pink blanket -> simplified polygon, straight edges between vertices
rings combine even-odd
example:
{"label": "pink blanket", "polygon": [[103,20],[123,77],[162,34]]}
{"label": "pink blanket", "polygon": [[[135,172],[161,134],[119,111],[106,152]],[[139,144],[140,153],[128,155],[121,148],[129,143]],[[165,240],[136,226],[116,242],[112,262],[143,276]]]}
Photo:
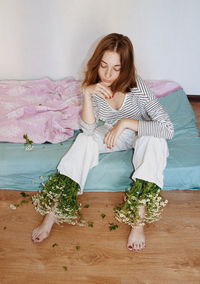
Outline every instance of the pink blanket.
{"label": "pink blanket", "polygon": [[74,132],[74,129],[79,129],[80,96],[80,83],[71,77],[69,77],[63,80],[54,81],[47,78],[30,81],[0,81],[0,141],[22,143],[26,143],[22,135],[27,134],[29,139],[36,143],[43,143],[47,141],[53,143],[57,143],[65,140],[72,136]]}
{"label": "pink blanket", "polygon": [[164,96],[172,92],[174,92],[182,88],[179,84],[173,81],[161,80],[146,80],[147,85],[152,89],[156,97],[159,97]]}
{"label": "pink blanket", "polygon": [[[28,81],[0,81],[0,142],[6,142],[25,143],[24,134],[27,134],[28,138],[35,143],[42,143],[46,142],[57,143],[61,142],[73,136],[75,129],[79,129],[79,115],[81,106],[80,91],[80,82],[71,77],[66,78],[66,79],[55,81],[46,78],[38,80]],[[181,88],[177,83],[170,81],[146,81],[149,86],[154,92],[157,97],[163,96]]]}

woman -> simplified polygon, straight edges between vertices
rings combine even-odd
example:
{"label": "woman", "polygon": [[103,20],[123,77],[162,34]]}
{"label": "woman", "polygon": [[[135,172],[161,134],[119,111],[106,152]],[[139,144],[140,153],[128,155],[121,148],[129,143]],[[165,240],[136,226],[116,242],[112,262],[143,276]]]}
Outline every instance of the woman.
{"label": "woman", "polygon": [[[173,138],[173,126],[167,114],[145,83],[136,73],[134,65],[133,47],[129,38],[120,34],[114,33],[108,35],[101,40],[88,63],[84,81],[82,85],[82,93],[83,99],[81,119],[81,125],[83,133],[79,134],[71,148],[62,159],[58,166],[58,180],[63,179],[61,189],[67,184],[66,189],[73,188],[73,194],[82,193],[85,184],[89,169],[97,165],[99,153],[104,153],[134,148],[133,163],[135,171],[132,176],[133,184],[126,195],[125,202],[115,209],[117,219],[130,225],[131,229],[127,244],[128,250],[141,250],[145,247],[144,224],[153,222],[159,219],[161,211],[168,201],[163,202],[159,192],[163,185],[163,172],[166,166],[168,151],[166,140]],[[59,195],[54,203],[49,203],[48,211],[43,205],[43,210],[38,210],[41,214],[46,215],[41,225],[33,231],[32,238],[34,242],[40,242],[48,236],[54,223],[64,221],[68,222],[67,214],[60,214],[57,209],[63,197]],[[33,198],[37,209],[46,202],[47,196],[53,194],[49,189],[44,198],[43,191]],[[98,120],[104,121],[104,125],[98,126]],[[66,192],[62,194],[68,200]]]}

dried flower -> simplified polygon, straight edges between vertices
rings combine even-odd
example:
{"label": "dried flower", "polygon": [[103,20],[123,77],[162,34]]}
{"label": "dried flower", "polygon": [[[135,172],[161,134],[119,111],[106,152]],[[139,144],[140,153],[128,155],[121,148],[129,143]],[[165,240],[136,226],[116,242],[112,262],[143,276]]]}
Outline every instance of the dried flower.
{"label": "dried flower", "polygon": [[16,210],[17,209],[16,205],[12,204],[11,203],[9,207],[11,208],[9,209]]}

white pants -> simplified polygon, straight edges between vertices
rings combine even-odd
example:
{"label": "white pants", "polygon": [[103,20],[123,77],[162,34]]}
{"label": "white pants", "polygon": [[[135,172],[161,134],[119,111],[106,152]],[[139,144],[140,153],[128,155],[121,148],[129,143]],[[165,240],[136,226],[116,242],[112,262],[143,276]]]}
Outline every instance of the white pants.
{"label": "white pants", "polygon": [[161,189],[163,186],[163,172],[166,166],[168,154],[168,147],[165,138],[158,138],[150,136],[144,136],[140,137],[136,136],[134,131],[127,129],[122,132],[117,141],[117,145],[113,149],[108,149],[106,145],[102,143],[105,135],[111,126],[106,124],[102,125],[104,126],[97,127],[93,135],[88,135],[84,133],[79,134],[71,147],[61,160],[57,168],[60,173],[71,178],[80,185],[80,193],[83,193],[84,186],[90,169],[98,164],[99,158],[99,153],[106,153],[134,148],[133,163],[135,170],[132,176],[133,181],[137,178],[157,184]]}

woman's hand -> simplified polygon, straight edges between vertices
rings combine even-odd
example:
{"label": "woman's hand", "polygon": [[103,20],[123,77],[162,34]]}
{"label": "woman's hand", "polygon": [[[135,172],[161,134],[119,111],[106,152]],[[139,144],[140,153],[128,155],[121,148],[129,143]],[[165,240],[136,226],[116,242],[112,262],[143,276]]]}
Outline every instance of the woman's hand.
{"label": "woman's hand", "polygon": [[84,86],[82,89],[83,95],[89,97],[87,96],[91,97],[93,93],[94,94],[95,94],[102,98],[107,99],[109,99],[113,97],[113,94],[110,88],[104,85],[102,84],[104,83],[96,83],[98,84],[91,85],[84,88]]}
{"label": "woman's hand", "polygon": [[107,146],[107,148],[111,149],[116,145],[117,139],[122,132],[125,128],[125,124],[123,119],[119,121],[112,127],[114,128],[111,128],[105,136],[104,140],[104,144],[108,145]]}
{"label": "woman's hand", "polygon": [[119,120],[108,132],[105,136],[104,140],[104,144],[106,144],[108,149],[109,148],[112,149],[116,144],[118,138],[124,129],[128,128],[129,129],[134,130],[132,131],[137,131],[138,129],[138,121],[133,119],[126,118],[122,118],[124,119]]}

